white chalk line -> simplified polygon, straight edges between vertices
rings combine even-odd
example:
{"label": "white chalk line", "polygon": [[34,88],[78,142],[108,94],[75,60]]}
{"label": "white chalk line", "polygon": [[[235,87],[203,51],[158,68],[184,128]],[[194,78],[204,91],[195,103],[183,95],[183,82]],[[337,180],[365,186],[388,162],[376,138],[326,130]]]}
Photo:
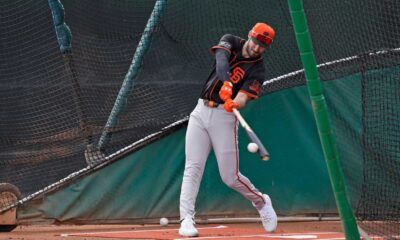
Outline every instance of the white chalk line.
{"label": "white chalk line", "polygon": [[[88,235],[92,235],[116,233],[133,233],[152,232],[162,232],[170,230],[177,231],[180,229],[164,228],[166,229],[156,229],[138,230],[120,231],[116,231],[98,232],[79,232],[73,233],[61,234],[60,236],[64,237],[73,236],[83,235],[87,236]],[[212,227],[196,228],[198,229],[214,229],[227,228],[227,226],[221,225]]]}

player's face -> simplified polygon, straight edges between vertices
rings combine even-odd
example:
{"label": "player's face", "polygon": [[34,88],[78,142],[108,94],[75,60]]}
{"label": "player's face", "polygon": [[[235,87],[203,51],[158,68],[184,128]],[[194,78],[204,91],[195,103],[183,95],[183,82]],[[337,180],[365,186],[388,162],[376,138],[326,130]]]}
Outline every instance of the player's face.
{"label": "player's face", "polygon": [[258,57],[262,55],[266,50],[266,48],[256,43],[252,40],[250,39],[248,42],[247,47],[247,51],[249,56],[252,57]]}

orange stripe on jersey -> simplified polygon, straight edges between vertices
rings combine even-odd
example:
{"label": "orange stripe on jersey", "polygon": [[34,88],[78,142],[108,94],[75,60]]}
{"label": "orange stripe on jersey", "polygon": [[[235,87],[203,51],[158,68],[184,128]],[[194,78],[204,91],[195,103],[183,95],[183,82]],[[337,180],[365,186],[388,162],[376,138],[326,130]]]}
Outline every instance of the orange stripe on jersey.
{"label": "orange stripe on jersey", "polygon": [[[236,54],[233,52],[232,51],[233,56],[232,60],[229,61],[229,65],[233,63],[237,58],[237,54]],[[230,66],[230,68],[231,68],[231,67]]]}
{"label": "orange stripe on jersey", "polygon": [[250,93],[244,90],[240,90],[238,91],[246,94],[246,95],[252,99],[256,99],[259,97],[257,95]]}
{"label": "orange stripe on jersey", "polygon": [[217,45],[217,46],[212,47],[210,50],[212,54],[215,54],[216,49],[223,49],[229,52],[229,54],[231,54],[231,50],[227,48],[220,46]]}
{"label": "orange stripe on jersey", "polygon": [[212,96],[212,92],[213,93],[216,86],[219,81],[220,80],[216,80],[209,94],[209,98],[210,100]]}

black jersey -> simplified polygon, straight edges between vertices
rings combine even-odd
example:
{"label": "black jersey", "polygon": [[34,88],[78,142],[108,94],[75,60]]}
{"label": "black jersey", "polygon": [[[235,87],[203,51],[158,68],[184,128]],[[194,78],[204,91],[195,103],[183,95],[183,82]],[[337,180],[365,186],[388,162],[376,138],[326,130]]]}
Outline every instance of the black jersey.
{"label": "black jersey", "polygon": [[[242,49],[246,40],[233,35],[227,34],[222,37],[217,45],[211,48],[211,52],[214,53],[216,49],[224,49],[230,53],[229,63],[230,71],[230,80],[233,84],[232,97],[233,100],[239,92],[243,92],[249,96],[252,99],[258,98],[261,90],[261,87],[265,77],[265,69],[262,57],[252,58],[244,58],[242,55]],[[216,65],[215,63],[212,71],[203,87],[200,98],[204,99],[211,100],[217,103],[223,103],[219,96],[219,92],[224,82],[218,79],[216,72]]]}

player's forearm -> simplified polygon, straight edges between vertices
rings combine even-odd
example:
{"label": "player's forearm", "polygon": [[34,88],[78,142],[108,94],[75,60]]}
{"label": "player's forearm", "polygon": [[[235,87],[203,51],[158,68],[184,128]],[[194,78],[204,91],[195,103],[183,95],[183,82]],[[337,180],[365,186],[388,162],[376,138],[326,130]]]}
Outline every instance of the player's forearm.
{"label": "player's forearm", "polygon": [[241,109],[245,107],[247,102],[249,99],[249,98],[245,93],[239,92],[235,98],[233,99],[238,105],[237,109]]}
{"label": "player's forearm", "polygon": [[219,79],[223,82],[224,81],[229,81],[230,76],[229,75],[229,56],[230,56],[229,52],[223,49],[218,49],[217,48],[215,57],[216,59],[216,72],[218,79]]}

